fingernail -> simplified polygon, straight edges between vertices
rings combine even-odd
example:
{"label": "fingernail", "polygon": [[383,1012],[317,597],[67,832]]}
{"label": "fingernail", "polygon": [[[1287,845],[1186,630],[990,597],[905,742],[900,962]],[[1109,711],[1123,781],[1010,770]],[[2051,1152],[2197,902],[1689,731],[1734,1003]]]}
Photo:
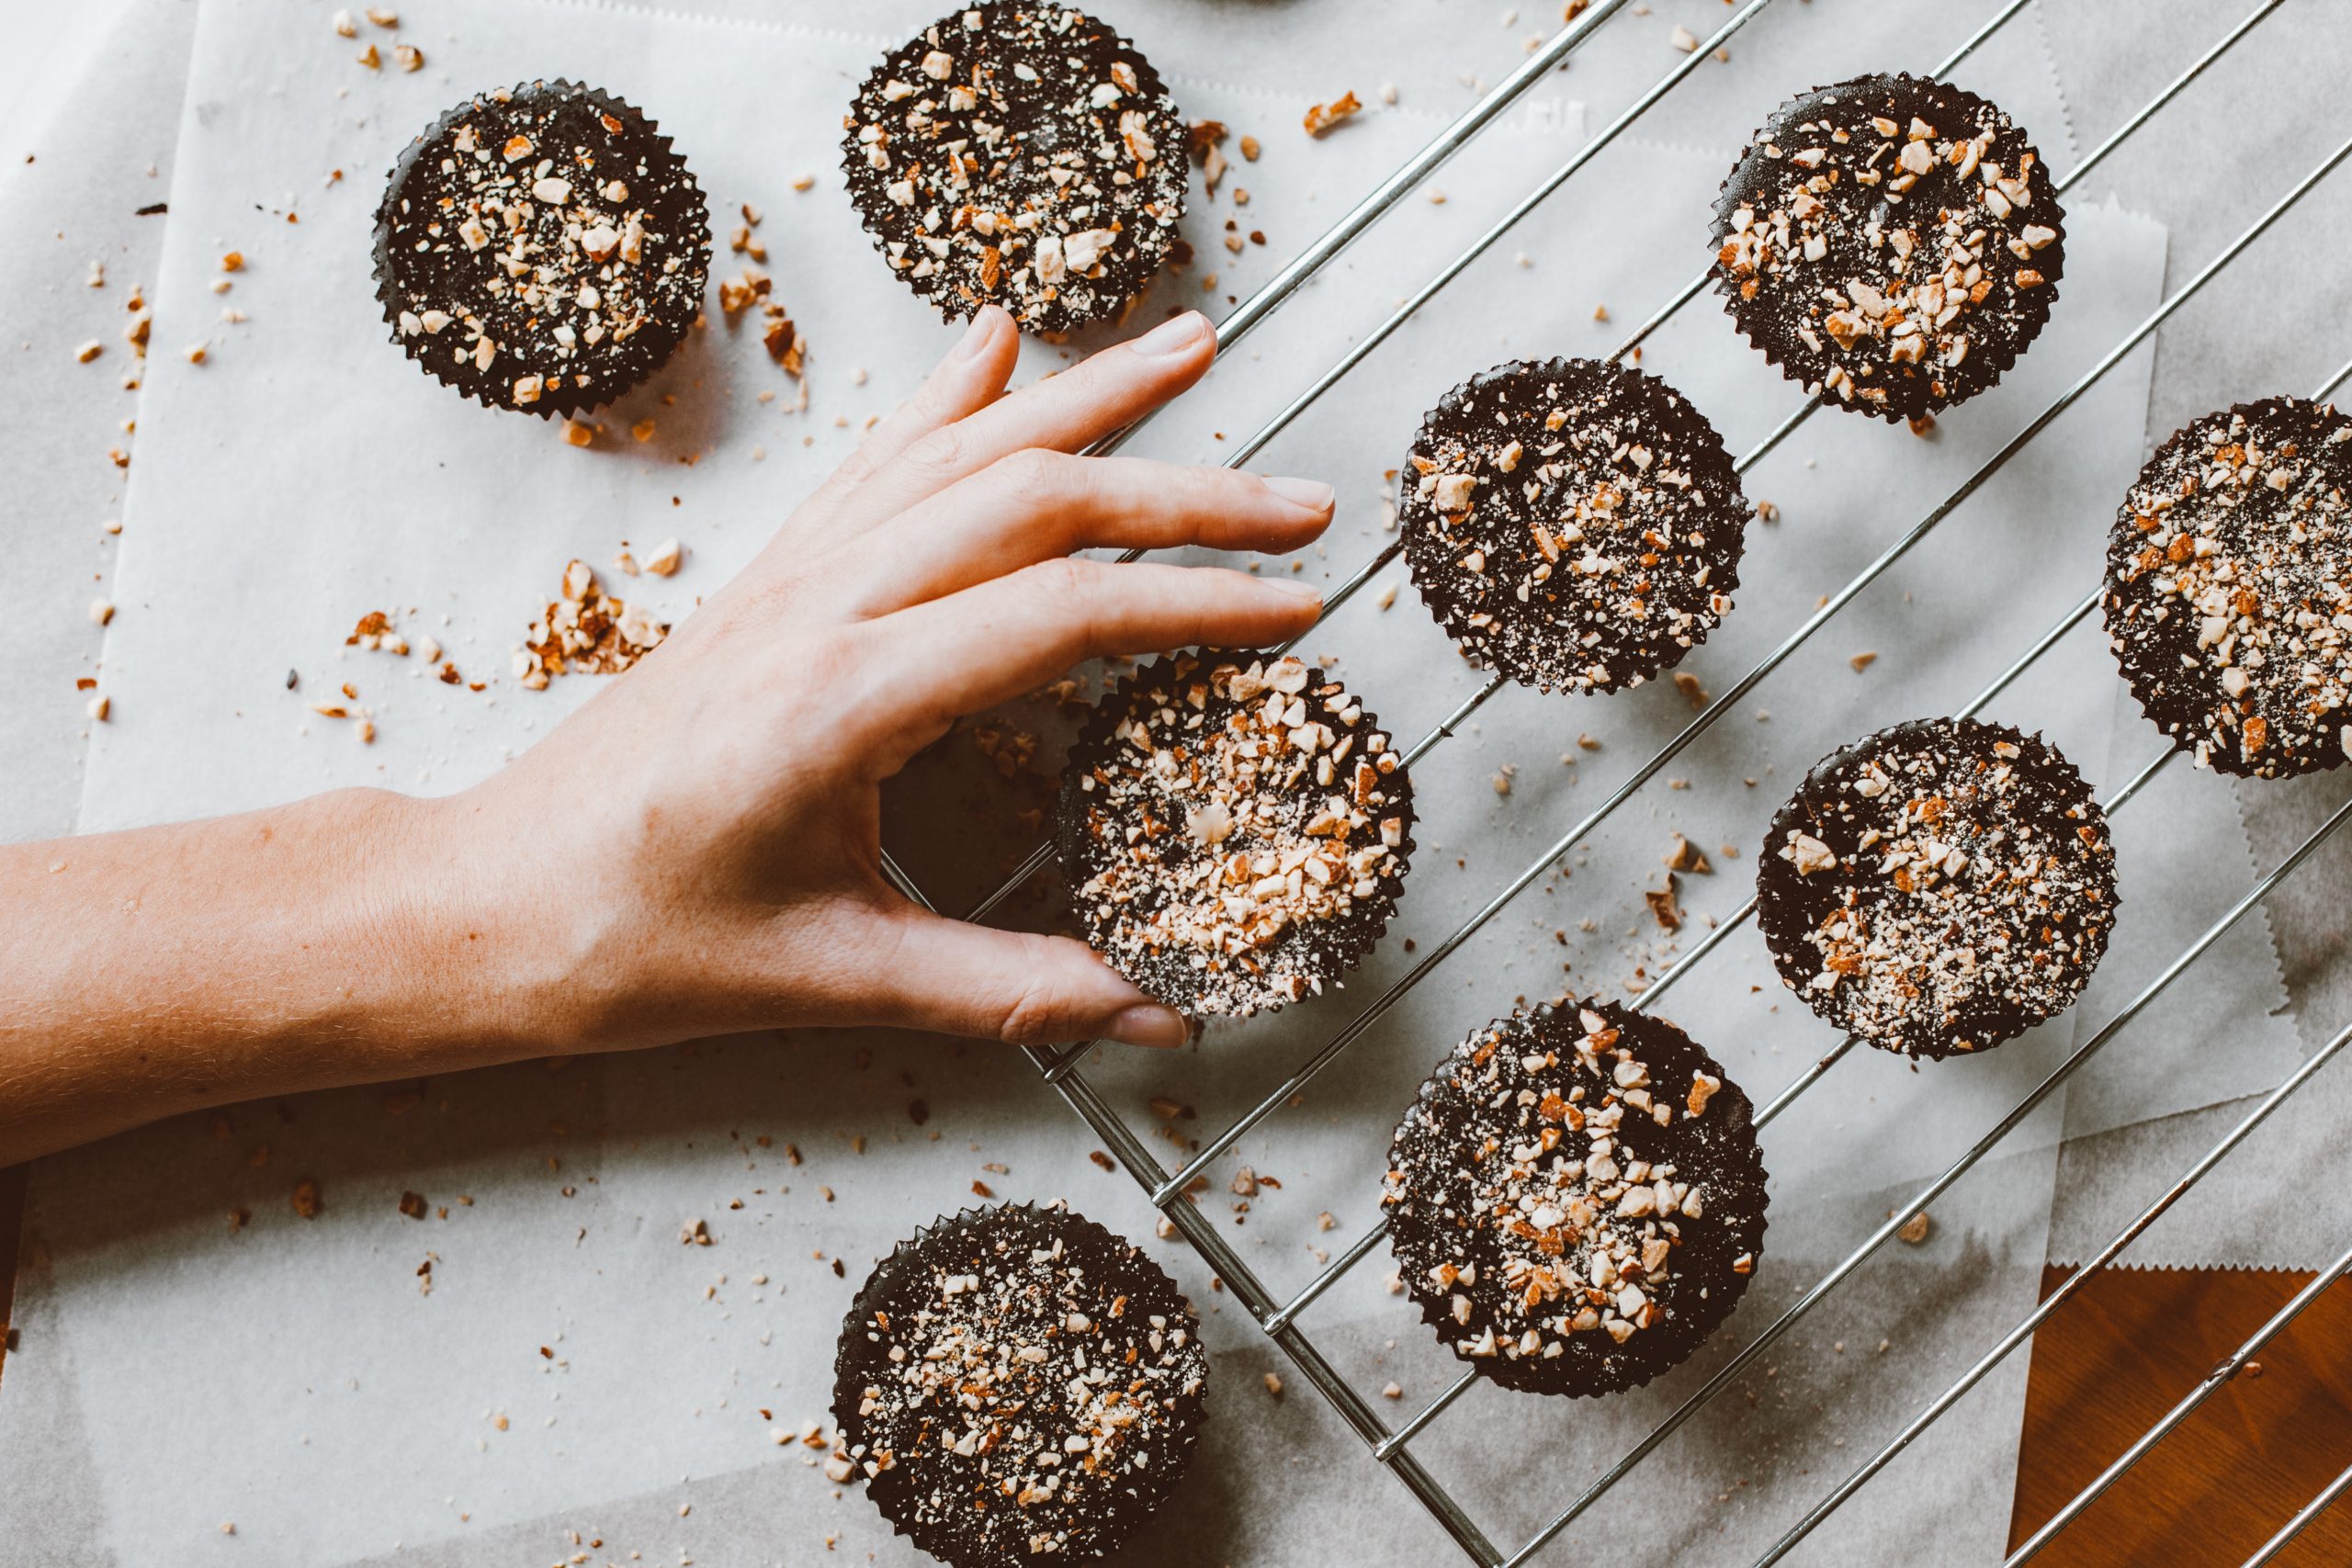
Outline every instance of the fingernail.
{"label": "fingernail", "polygon": [[1328,512],[1333,508],[1335,494],[1332,485],[1320,481],[1289,477],[1268,477],[1261,479],[1265,486],[1276,495],[1292,503],[1318,513]]}
{"label": "fingernail", "polygon": [[1263,578],[1260,580],[1264,585],[1303,601],[1319,603],[1322,596],[1318,587],[1306,582],[1286,579]]}
{"label": "fingernail", "polygon": [[1196,311],[1188,311],[1163,323],[1148,333],[1133,341],[1129,345],[1133,352],[1145,356],[1160,356],[1177,353],[1195,344],[1208,329],[1207,319]]}
{"label": "fingernail", "polygon": [[992,339],[1006,313],[1001,307],[990,304],[977,311],[966,333],[949,355],[949,363],[961,363],[976,357]]}
{"label": "fingernail", "polygon": [[1182,1044],[1189,1038],[1190,1029],[1183,1016],[1164,1006],[1142,1004],[1127,1007],[1115,1015],[1101,1032],[1104,1037],[1122,1043],[1158,1048],[1172,1048]]}

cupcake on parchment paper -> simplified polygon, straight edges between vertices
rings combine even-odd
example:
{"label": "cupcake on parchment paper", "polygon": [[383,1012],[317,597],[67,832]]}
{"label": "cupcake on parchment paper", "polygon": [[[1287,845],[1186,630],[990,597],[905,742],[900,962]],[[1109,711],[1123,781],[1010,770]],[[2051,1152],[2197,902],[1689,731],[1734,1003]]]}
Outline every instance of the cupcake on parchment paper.
{"label": "cupcake on parchment paper", "polygon": [[1755,1271],[1766,1226],[1767,1184],[1748,1100],[1712,1056],[1672,1024],[1609,1001],[1517,1013],[1476,1031],[1440,1062],[1396,1130],[1382,1196],[1401,1279],[1444,1344],[1494,1382],[1522,1392],[1591,1396],[1639,1386],[1686,1359],[1729,1317]]}
{"label": "cupcake on parchment paper", "polygon": [[2108,947],[2118,903],[2113,848],[2103,812],[2075,766],[2040,737],[1969,719],[1924,719],[1894,726],[1835,752],[1815,766],[1771,823],[1758,864],[1758,921],[1781,978],[1824,1020],[1881,1049],[1932,1059],[1992,1047],[2063,1012],[2076,1000]]}
{"label": "cupcake on parchment paper", "polygon": [[1174,654],[1136,669],[1115,685],[1085,723],[1066,767],[1057,814],[1057,853],[1090,943],[1119,972],[1157,1000],[1188,1014],[1245,1017],[1319,994],[1354,967],[1380,937],[1401,893],[1413,846],[1411,786],[1394,737],[1328,671],[1297,658],[1211,649]]}
{"label": "cupcake on parchment paper", "polygon": [[2237,776],[2281,777],[2337,767],[2352,749],[2352,423],[2329,405],[2278,396],[2193,421],[2159,448],[2125,498],[2110,535],[2104,610],[2106,628],[2126,680],[2149,718],[2203,765]]}
{"label": "cupcake on parchment paper", "polygon": [[1130,42],[1106,24],[1070,6],[993,0],[949,14],[884,59],[867,78],[845,118],[844,164],[850,195],[891,269],[950,319],[963,319],[990,301],[1004,306],[1028,332],[1056,333],[1119,316],[1144,292],[1175,244],[1189,183],[1185,125],[1156,72]]}
{"label": "cupcake on parchment paper", "polygon": [[2048,170],[2026,133],[1994,104],[1953,86],[1905,74],[1876,74],[1812,90],[1783,105],[1759,131],[1721,187],[1713,227],[1717,285],[1739,330],[1790,378],[1837,405],[1894,420],[1917,418],[1959,404],[1996,383],[2045,325],[2064,263],[2064,218]]}
{"label": "cupcake on parchment paper", "polygon": [[1474,662],[1538,689],[1599,693],[1631,687],[1678,663],[1731,608],[1748,513],[1733,464],[1711,423],[1664,381],[1604,361],[1559,359],[1504,364],[1456,388],[1425,418],[1402,474],[1399,517],[1409,571],[1429,610]]}
{"label": "cupcake on parchment paper", "polygon": [[1192,1457],[1204,1410],[1208,1359],[1194,1311],[1170,1278],[1138,1248],[1058,1204],[972,1208],[918,1233],[876,1267],[857,1294],[838,1343],[833,1413],[854,1474],[899,1534],[954,1568],[981,1568],[1089,1560],[1118,1547],[1166,1500]]}
{"label": "cupcake on parchment paper", "polygon": [[409,357],[441,380],[487,405],[556,417],[605,406],[643,381],[676,350],[699,315],[711,257],[705,198],[684,161],[643,113],[605,92],[557,80],[482,93],[444,114],[403,152],[392,169],[375,230],[375,275],[385,318]]}

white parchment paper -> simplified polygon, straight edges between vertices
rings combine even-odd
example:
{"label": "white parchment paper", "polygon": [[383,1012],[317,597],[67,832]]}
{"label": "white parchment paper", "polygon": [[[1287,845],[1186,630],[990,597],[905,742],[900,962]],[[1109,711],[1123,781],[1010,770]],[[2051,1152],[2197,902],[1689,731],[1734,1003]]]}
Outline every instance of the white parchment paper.
{"label": "white parchment paper", "polygon": [[[506,650],[571,558],[681,537],[685,572],[614,585],[684,615],[948,341],[866,250],[832,174],[839,107],[873,56],[929,16],[899,4],[781,27],[522,0],[436,3],[402,18],[429,62],[416,76],[358,72],[319,6],[208,2],[198,37],[107,683],[118,707],[91,760],[87,829],[253,805],[349,782],[446,790],[481,777],[580,698],[578,683],[526,694],[503,677]],[[870,1258],[982,1182],[1004,1198],[1058,1196],[1138,1236],[1152,1216],[1022,1066],[988,1048],[876,1038],[751,1041],[303,1100],[183,1121],[44,1165],[0,1431],[9,1467],[0,1532],[38,1561],[169,1560],[225,1548],[259,1562],[498,1562],[583,1551],[800,1562],[837,1547],[907,1559],[855,1494],[841,1500],[766,1442],[770,1424],[820,1414],[838,1314]],[[1618,987],[1671,956],[1640,897],[1674,829],[1708,847],[1717,872],[1682,886],[1694,921],[1738,905],[1761,823],[1811,759],[1864,728],[1962,705],[2093,580],[2102,522],[2140,457],[2146,355],[2122,367],[1540,887],[1532,889],[1236,1156],[1285,1184],[1234,1219],[1250,1261],[1282,1294],[1371,1220],[1381,1149],[1397,1107],[1446,1042],[1522,997]],[[814,343],[808,412],[750,338],[718,321],[581,451],[434,387],[384,342],[365,276],[367,220],[391,153],[445,104],[485,83],[569,72],[647,106],[693,161],[719,217],[754,202],[778,292]],[[1929,65],[1973,18],[1777,6],[1693,85],[1682,146],[1632,142],[1597,163],[1265,454],[1264,466],[1339,482],[1342,520],[1301,570],[1336,578],[1381,542],[1378,495],[1421,410],[1463,375],[1512,355],[1602,352],[1703,261],[1704,203],[1747,129],[1788,90],[1875,65]],[[1928,1242],[1875,1261],[1568,1539],[1613,1540],[1671,1519],[1655,1561],[1742,1561],[2032,1301],[2044,1252],[2056,1106],[1939,1205]],[[1507,69],[1516,33],[1474,46],[1453,7],[1258,6],[1186,0],[1121,18],[1170,73],[1183,105],[1267,144],[1188,225],[1201,256],[1146,311],[1243,293],[1468,100],[1454,72]],[[1168,1156],[1247,1106],[1466,916],[1689,717],[1665,683],[1603,705],[1506,693],[1422,765],[1426,829],[1404,918],[1347,992],[1168,1059],[1106,1058],[1100,1081],[1141,1122],[1155,1093],[1196,1108],[1167,1129]],[[2162,231],[2124,213],[2077,207],[2059,318],[2008,383],[1919,438],[1849,418],[1811,421],[1749,477],[1783,519],[1753,534],[1738,612],[1688,667],[1711,687],[1734,681],[2154,305]],[[1587,96],[1607,113],[1669,63],[1672,23],[1712,28],[1721,8],[1690,3],[1622,20],[1565,76],[1335,266],[1137,448],[1213,459],[1576,144]],[[1171,1255],[1219,1353],[1216,1427],[1171,1529],[1135,1560],[1321,1562],[1341,1538],[1366,1561],[1433,1562],[1450,1548],[1296,1379],[1272,1402],[1266,1344],[1186,1257]],[[2076,1028],[2064,1020],[2035,1040],[1931,1073],[1861,1051],[1768,1133],[1775,1194],[1770,1260],[1732,1334],[1753,1335],[2034,1081]],[[1515,1541],[1700,1382],[1704,1361],[1626,1401],[1561,1408],[1480,1391],[1417,1449],[1498,1540]],[[1996,1557],[2015,1453],[2020,1361],[1905,1459],[1938,1483],[1934,1506],[1849,1510],[1813,1548],[1818,1561]],[[891,840],[951,907],[987,887],[1040,783],[1001,777],[960,734],[898,792]],[[1831,1043],[1743,932],[1668,1007],[1763,1100]],[[1317,637],[1387,723],[1418,735],[1476,684],[1405,590],[1387,611],[1369,593]],[[1399,1416],[1452,1376],[1374,1258],[1310,1314],[1309,1327],[1362,1388],[1400,1383]],[[1700,302],[1646,355],[1745,449],[1802,400]],[[2104,783],[2110,676],[2078,637],[1995,711],[2041,727]],[[1962,71],[2071,160],[2062,109],[2033,31],[2015,28]],[[338,650],[368,608],[437,637],[484,694],[430,682],[412,661]],[[1388,78],[1401,99],[1314,145],[1292,129],[1306,101]],[[373,748],[304,705],[347,680],[376,716]],[[226,248],[247,256],[228,325],[208,287]],[[286,1195],[307,1174],[324,1187],[326,1213],[300,1221]],[[677,1245],[687,1219],[709,1222],[712,1248]],[[1268,241],[1224,251],[1226,218]]]}

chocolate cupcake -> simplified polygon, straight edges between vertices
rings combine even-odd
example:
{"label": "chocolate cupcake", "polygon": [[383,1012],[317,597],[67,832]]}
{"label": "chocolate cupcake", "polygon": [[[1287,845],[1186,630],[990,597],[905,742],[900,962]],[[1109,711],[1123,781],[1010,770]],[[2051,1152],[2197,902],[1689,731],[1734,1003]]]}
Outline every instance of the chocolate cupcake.
{"label": "chocolate cupcake", "polygon": [[1410,574],[1433,615],[1476,663],[1545,691],[1603,692],[1634,685],[1679,662],[1731,608],[1748,511],[1735,468],[1713,427],[1679,392],[1655,378],[1603,361],[1561,359],[1501,365],[1453,389],[1425,419],[1405,467],[1399,517]]}
{"label": "chocolate cupcake", "polygon": [[1396,1130],[1382,1196],[1401,1278],[1444,1343],[1496,1383],[1524,1392],[1591,1396],[1639,1386],[1687,1359],[1730,1315],[1754,1272],[1766,1224],[1767,1186],[1748,1100],[1713,1057],[1674,1025],[1609,1001],[1514,1014],[1475,1032],[1439,1064]]}
{"label": "chocolate cupcake", "polygon": [[1758,920],[1781,976],[1820,1017],[1880,1049],[1932,1058],[1992,1047],[2062,1012],[2075,1001],[2107,948],[2118,904],[2113,852],[2104,814],[2075,766],[2037,736],[1969,719],[1923,719],[1894,726],[1835,752],[1815,767],[1771,823],[1758,867]]}
{"label": "chocolate cupcake", "polygon": [[1004,306],[1027,331],[1054,333],[1117,316],[1145,289],[1174,245],[1189,185],[1185,125],[1153,67],[1113,28],[1074,8],[1014,0],[996,0],[951,13],[885,59],[867,78],[845,119],[844,164],[851,198],[894,272],[951,319],[962,319],[989,301]]}
{"label": "chocolate cupcake", "polygon": [[1724,183],[1713,222],[1716,279],[1739,330],[1789,377],[1837,404],[1894,420],[1917,417],[1963,401],[1995,384],[2042,330],[2064,267],[2064,216],[2046,166],[2023,131],[1995,105],[1952,85],[1904,74],[1875,74],[1814,90],[1791,100],[1771,117]]}
{"label": "chocolate cupcake", "polygon": [[674,352],[698,317],[710,261],[703,193],[668,141],[639,109],[597,90],[558,80],[483,93],[447,112],[404,151],[392,168],[375,232],[375,275],[385,318],[409,357],[441,380],[487,405],[554,417],[605,405],[644,380]]}
{"label": "chocolate cupcake", "polygon": [[2352,752],[2352,424],[2330,405],[2279,396],[2209,415],[2175,433],[2143,469],[2112,525],[2104,604],[2105,624],[2126,681],[2150,719],[2203,764],[2237,776],[2282,777],[2336,767]]}
{"label": "chocolate cupcake", "polygon": [[1172,655],[1137,669],[1119,682],[1086,722],[1066,769],[1057,816],[1057,849],[1091,946],[1150,997],[1190,1015],[1247,1016],[1318,994],[1357,964],[1381,934],[1402,890],[1413,845],[1411,786],[1397,747],[1362,704],[1324,671],[1296,658],[1205,649]]}
{"label": "chocolate cupcake", "polygon": [[846,1452],[878,1508],[914,1545],[956,1568],[1007,1568],[1038,1560],[1085,1561],[1118,1547],[1163,1502],[1189,1462],[1204,1418],[1208,1360],[1193,1310],[1169,1276],[1138,1248],[1061,1206],[1005,1205],[968,1210],[917,1234],[876,1268],[854,1300],[838,1344],[833,1412]]}

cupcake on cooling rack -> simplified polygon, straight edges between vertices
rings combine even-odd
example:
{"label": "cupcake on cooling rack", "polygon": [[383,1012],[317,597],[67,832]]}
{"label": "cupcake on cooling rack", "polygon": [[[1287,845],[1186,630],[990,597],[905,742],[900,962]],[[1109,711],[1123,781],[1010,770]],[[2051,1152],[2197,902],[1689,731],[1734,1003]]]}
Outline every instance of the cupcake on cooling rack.
{"label": "cupcake on cooling rack", "polygon": [[2329,405],[2279,396],[2209,415],[2178,431],[2154,454],[2124,500],[2110,535],[2104,610],[2107,630],[2127,681],[2147,716],[2204,765],[2238,776],[2280,777],[2340,766],[2352,745],[2352,423]]}
{"label": "cupcake on cooling rack", "polygon": [[374,262],[379,299],[396,342],[424,370],[485,405],[554,416],[601,407],[643,381],[676,350],[698,316],[709,265],[708,229],[703,195],[683,161],[643,113],[604,92],[558,80],[482,93],[444,114],[400,155],[377,217]]}
{"label": "cupcake on cooling rack", "polygon": [[2107,948],[2118,905],[2113,851],[2104,814],[2074,765],[2037,736],[1968,719],[1928,719],[1901,724],[1844,748],[1817,764],[1772,821],[1758,865],[1758,921],[1782,979],[1824,1020],[1881,1049],[1932,1059],[1992,1047],[2062,1012],[2076,1000]]}
{"label": "cupcake on cooling rack", "polygon": [[1119,682],[1086,722],[1066,769],[1057,816],[1057,847],[1080,915],[1092,947],[1146,994],[1189,1015],[1244,1017],[1317,995],[1353,968],[1382,933],[1402,891],[1413,842],[1411,786],[1397,747],[1361,702],[1326,671],[1297,658],[1206,649],[1173,655],[1139,668]]}
{"label": "cupcake on cooling rack", "polygon": [[914,1545],[956,1568],[1088,1560],[1118,1547],[1167,1497],[1190,1461],[1204,1413],[1208,1360],[1193,1310],[1168,1275],[1136,1247],[1058,1205],[971,1209],[919,1233],[876,1267],[856,1296],[838,1345],[833,1413],[848,1456],[876,1506]]}
{"label": "cupcake on cooling rack", "polygon": [[1396,1130],[1382,1196],[1401,1278],[1444,1343],[1494,1382],[1523,1392],[1589,1396],[1640,1386],[1689,1357],[1730,1315],[1753,1275],[1766,1226],[1767,1184],[1747,1099],[1713,1057],[1673,1025],[1610,1001],[1514,1014],[1475,1032],[1441,1062]]}
{"label": "cupcake on cooling rack", "polygon": [[1432,615],[1475,662],[1539,689],[1600,693],[1634,685],[1678,663],[1731,608],[1748,511],[1736,471],[1714,428],[1679,393],[1659,379],[1602,361],[1564,359],[1505,364],[1456,387],[1425,419],[1401,475],[1400,524],[1410,574]]}
{"label": "cupcake on cooling rack", "polygon": [[1994,104],[1953,86],[1905,74],[1875,74],[1813,90],[1782,106],[1763,127],[1724,183],[1713,216],[1714,276],[1738,329],[1788,376],[1836,405],[1894,419],[1915,418],[1960,403],[1996,384],[2045,324],[2064,265],[2064,219],[2048,170],[2025,132]]}
{"label": "cupcake on cooling rack", "polygon": [[893,272],[953,320],[995,301],[1031,332],[1055,333],[1118,316],[1145,290],[1174,245],[1187,192],[1186,128],[1156,72],[1128,40],[1103,22],[1064,6],[996,0],[949,14],[886,58],[865,81],[845,120],[844,164],[851,197]]}

